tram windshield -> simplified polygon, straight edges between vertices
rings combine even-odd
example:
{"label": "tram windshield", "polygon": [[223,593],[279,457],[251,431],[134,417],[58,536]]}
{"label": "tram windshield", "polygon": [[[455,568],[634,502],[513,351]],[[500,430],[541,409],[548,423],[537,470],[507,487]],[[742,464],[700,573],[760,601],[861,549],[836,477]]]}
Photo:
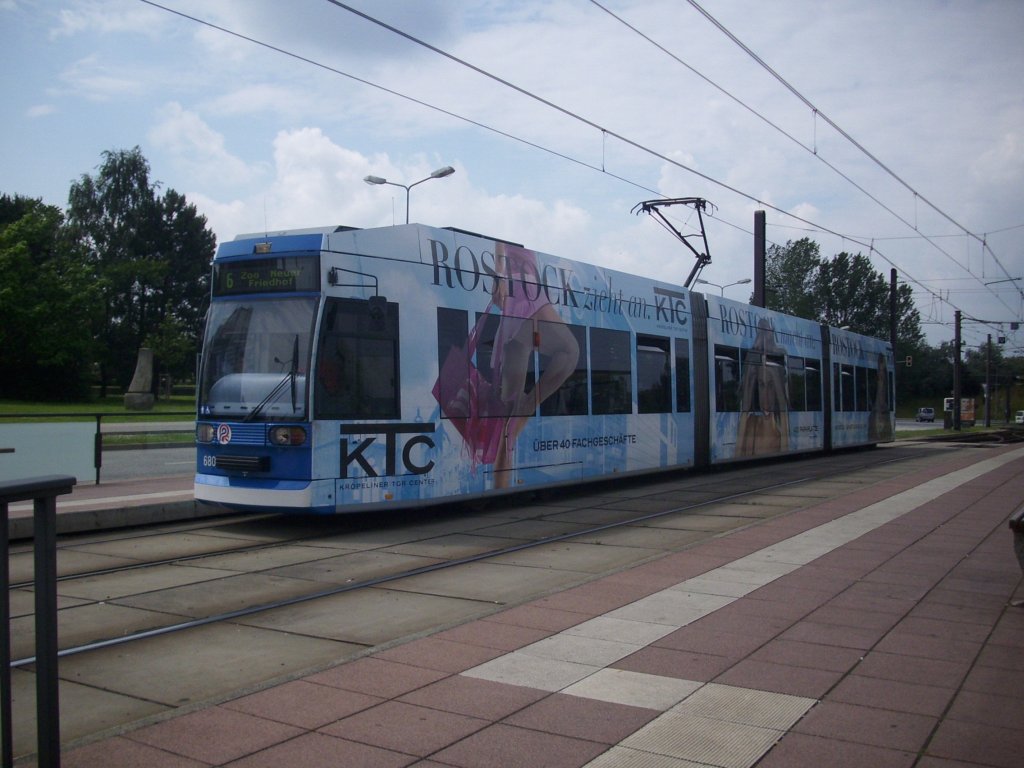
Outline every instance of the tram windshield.
{"label": "tram windshield", "polygon": [[203,351],[198,407],[200,416],[230,418],[246,421],[267,421],[304,419],[307,411],[307,374],[309,370],[311,341],[317,304],[316,297],[214,302],[210,308]]}

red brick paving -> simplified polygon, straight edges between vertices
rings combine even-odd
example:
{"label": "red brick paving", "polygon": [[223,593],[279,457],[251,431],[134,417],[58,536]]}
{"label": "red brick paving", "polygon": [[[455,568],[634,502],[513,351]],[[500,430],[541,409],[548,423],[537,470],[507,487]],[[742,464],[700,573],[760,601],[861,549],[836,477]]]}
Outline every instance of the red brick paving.
{"label": "red brick paving", "polygon": [[[1023,500],[1024,459],[1019,458],[843,546],[796,571],[614,663],[614,668],[816,698],[820,701],[758,762],[758,768],[955,768],[959,766],[1017,768],[1024,754],[1024,609],[1007,608],[1007,599],[1024,594],[1004,519]],[[404,766],[462,768],[568,768],[582,766],[657,716],[659,712],[458,675],[464,670],[898,492],[997,453],[991,449],[979,457],[959,455],[944,464],[718,538],[681,553],[289,683],[68,752],[62,764],[74,768],[144,765],[159,768],[294,766]]]}

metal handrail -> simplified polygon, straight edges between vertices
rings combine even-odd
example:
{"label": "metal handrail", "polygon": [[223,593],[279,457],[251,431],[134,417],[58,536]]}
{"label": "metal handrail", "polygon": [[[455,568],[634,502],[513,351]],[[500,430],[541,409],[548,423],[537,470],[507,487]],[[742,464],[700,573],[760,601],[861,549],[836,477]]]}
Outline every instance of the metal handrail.
{"label": "metal handrail", "polygon": [[27,414],[23,413],[15,414],[6,414],[0,413],[0,419],[39,420],[66,419],[78,419],[87,418],[94,419],[96,428],[94,436],[93,461],[95,472],[95,485],[100,484],[102,463],[103,441],[102,418],[147,418],[151,420],[155,417],[163,417],[188,416],[195,417],[195,411],[174,411],[157,413],[148,412],[140,413],[116,413],[80,412]]}
{"label": "metal handrail", "polygon": [[0,763],[5,768],[13,767],[13,734],[10,636],[8,504],[31,499],[34,503],[34,559],[37,749],[37,765],[41,768],[60,768],[60,752],[58,668],[56,531],[56,496],[71,493],[76,477],[63,475],[49,475],[0,483],[0,561],[0,689]]}

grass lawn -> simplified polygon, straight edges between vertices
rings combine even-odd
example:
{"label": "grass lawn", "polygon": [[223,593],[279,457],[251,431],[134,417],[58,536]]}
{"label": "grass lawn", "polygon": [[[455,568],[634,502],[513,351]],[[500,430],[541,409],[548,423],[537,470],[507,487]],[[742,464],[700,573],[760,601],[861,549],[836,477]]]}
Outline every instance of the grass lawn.
{"label": "grass lawn", "polygon": [[123,417],[127,421],[192,421],[195,417],[195,399],[190,396],[174,396],[170,398],[157,400],[150,411],[135,411],[124,408],[124,396],[112,396],[106,398],[74,403],[64,403],[0,400],[0,423],[13,420],[41,418],[48,416],[56,416],[66,420],[87,420],[100,413],[107,420]]}

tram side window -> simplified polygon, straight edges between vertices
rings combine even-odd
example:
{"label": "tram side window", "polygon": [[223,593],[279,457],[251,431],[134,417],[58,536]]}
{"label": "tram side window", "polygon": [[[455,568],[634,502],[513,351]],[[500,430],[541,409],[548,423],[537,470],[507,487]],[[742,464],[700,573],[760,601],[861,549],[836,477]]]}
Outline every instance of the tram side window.
{"label": "tram side window", "polygon": [[676,398],[676,411],[681,413],[690,412],[691,408],[690,402],[690,366],[689,343],[687,339],[676,338],[675,343]]}
{"label": "tram side window", "polygon": [[[565,366],[568,353],[563,349],[549,348],[548,339],[559,339],[566,329],[571,333],[576,342],[578,350],[574,369],[555,392],[546,397],[541,404],[541,414],[545,416],[564,415],[588,415],[587,337],[586,329],[581,326],[543,321],[538,321],[538,330],[540,338],[539,357],[539,378],[543,379],[544,373],[553,367]],[[565,375],[563,370],[559,375]]]}
{"label": "tram side window", "polygon": [[865,390],[865,398],[864,402],[858,402],[858,410],[874,411],[878,395],[878,370],[870,368],[864,368]]}
{"label": "tram side window", "polygon": [[805,362],[805,377],[806,407],[808,411],[822,411],[822,396],[821,365],[820,361],[808,358]]}
{"label": "tram side window", "polygon": [[630,332],[597,328],[591,328],[590,331],[592,411],[593,415],[618,414],[627,414],[632,412]]}
{"label": "tram side window", "polygon": [[788,357],[788,390],[790,410],[795,411],[808,411],[806,392],[806,367],[804,357]]}
{"label": "tram side window", "polygon": [[856,410],[861,411],[870,411],[872,407],[871,398],[873,394],[869,385],[874,379],[874,377],[869,369],[861,366],[856,366],[855,370],[856,390]]}
{"label": "tram side window", "polygon": [[465,353],[469,332],[469,312],[440,306],[437,311],[438,363],[438,399],[441,404],[441,418],[449,418],[460,415],[469,417],[470,407],[467,383],[470,379],[470,359]]}
{"label": "tram side window", "polygon": [[637,372],[637,396],[639,413],[666,413],[671,411],[671,363],[670,342],[668,338],[638,334],[636,338]]}
{"label": "tram side window", "polygon": [[398,345],[399,333],[397,304],[386,303],[382,316],[375,311],[371,316],[370,302],[364,300],[327,298],[317,357],[316,394],[316,410],[318,418],[398,418],[400,411],[399,394]]}
{"label": "tram side window", "polygon": [[716,411],[721,412],[740,412],[739,348],[720,345],[715,345],[715,379]]}
{"label": "tram side window", "polygon": [[788,357],[787,361],[788,371],[788,387],[790,406],[791,411],[807,411],[812,412],[821,410],[821,390],[820,361],[812,358]]}
{"label": "tram side window", "polygon": [[855,381],[854,366],[835,363],[833,365],[834,395],[833,406],[837,411],[850,412],[855,411]]}

